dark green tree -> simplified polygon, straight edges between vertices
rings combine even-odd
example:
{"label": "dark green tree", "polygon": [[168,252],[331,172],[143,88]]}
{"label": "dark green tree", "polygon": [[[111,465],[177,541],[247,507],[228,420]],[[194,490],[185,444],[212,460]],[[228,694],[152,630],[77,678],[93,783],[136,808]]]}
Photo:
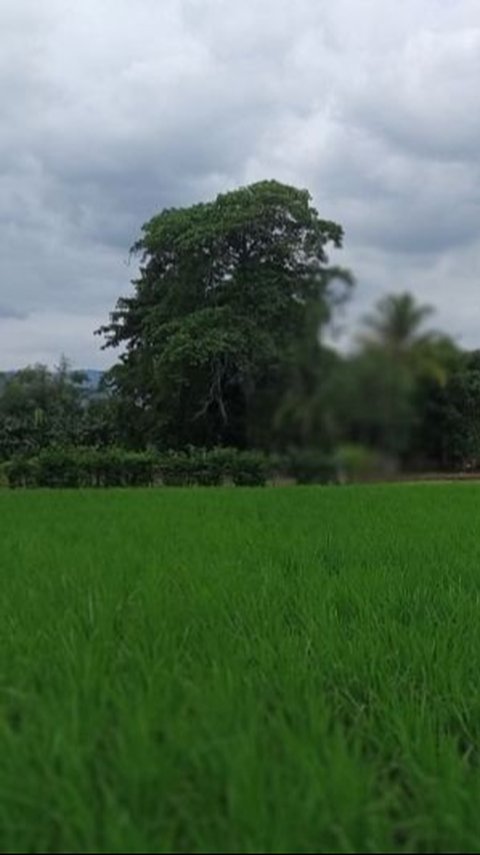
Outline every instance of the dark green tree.
{"label": "dark green tree", "polygon": [[477,469],[480,465],[480,351],[459,355],[445,384],[441,386],[431,384],[422,389],[422,397],[419,403],[419,417],[417,430],[415,436],[415,448],[427,464],[435,468],[449,469]]}
{"label": "dark green tree", "polygon": [[67,361],[62,357],[59,365],[55,372],[51,372],[46,366],[40,364],[28,367],[9,376],[4,383],[0,395],[0,454],[4,459],[15,453],[33,453],[41,448],[58,441],[62,441],[67,434],[70,439],[75,430],[82,413],[81,398],[81,389],[85,377],[79,373],[71,372]]}
{"label": "dark green tree", "polygon": [[349,426],[349,438],[371,446],[397,460],[405,460],[414,454],[423,454],[418,441],[418,423],[422,418],[425,394],[443,387],[459,357],[458,349],[449,337],[434,330],[425,329],[424,324],[433,312],[431,307],[418,304],[410,293],[387,295],[377,302],[374,312],[366,317],[357,352],[345,363],[342,388],[343,406],[343,423]]}
{"label": "dark green tree", "polygon": [[[339,301],[344,300],[353,278],[346,270],[329,266],[326,246],[341,247],[343,235],[341,226],[319,218],[308,193],[270,180],[218,196],[213,202],[184,209],[169,209],[152,218],[143,228],[142,236],[132,249],[141,256],[140,277],[134,281],[134,294],[120,299],[107,324],[98,331],[106,337],[106,347],[123,347],[119,361],[110,374],[110,382],[120,399],[126,440],[137,446],[148,442],[166,446],[199,445],[269,446],[282,444],[282,421],[288,408],[309,409],[317,393],[318,358],[321,354],[320,334]],[[302,377],[302,392],[308,400],[285,404],[300,373]],[[310,429],[302,416],[293,432],[303,439]]]}
{"label": "dark green tree", "polygon": [[7,459],[16,454],[34,454],[43,448],[65,445],[107,445],[116,440],[116,407],[106,393],[91,393],[86,384],[86,376],[83,372],[71,370],[68,362],[63,356],[54,372],[40,364],[30,366],[11,375],[4,375],[0,384],[0,459]]}

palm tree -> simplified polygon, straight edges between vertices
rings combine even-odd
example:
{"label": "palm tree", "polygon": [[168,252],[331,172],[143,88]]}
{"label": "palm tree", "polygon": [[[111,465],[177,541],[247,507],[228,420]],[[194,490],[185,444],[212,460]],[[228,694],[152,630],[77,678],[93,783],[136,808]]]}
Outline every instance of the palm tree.
{"label": "palm tree", "polygon": [[434,313],[430,306],[417,303],[410,293],[400,293],[386,296],[379,300],[373,313],[364,318],[365,331],[359,338],[360,349],[353,362],[356,379],[358,404],[358,422],[365,436],[383,450],[395,455],[402,454],[407,448],[416,417],[417,400],[423,384],[444,385],[458,356],[459,352],[454,342],[447,336],[424,328],[425,321]]}
{"label": "palm tree", "polygon": [[365,325],[368,331],[362,338],[363,343],[379,346],[395,353],[406,351],[421,341],[430,340],[434,334],[420,332],[424,321],[433,314],[433,308],[428,305],[417,304],[414,298],[409,292],[385,296],[376,303],[376,312],[365,317]]}
{"label": "palm tree", "polygon": [[418,304],[412,294],[406,292],[383,297],[378,302],[374,313],[366,316],[364,320],[366,331],[359,339],[365,351],[381,351],[384,355],[403,365],[415,376],[430,377],[441,384],[445,382],[449,366],[458,354],[458,349],[450,337],[433,330],[422,330],[424,323],[435,311],[430,305]]}

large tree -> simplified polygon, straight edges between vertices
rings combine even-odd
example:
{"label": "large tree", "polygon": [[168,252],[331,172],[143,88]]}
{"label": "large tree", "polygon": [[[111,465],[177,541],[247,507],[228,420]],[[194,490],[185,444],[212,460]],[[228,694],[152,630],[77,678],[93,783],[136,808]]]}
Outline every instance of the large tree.
{"label": "large tree", "polygon": [[[320,333],[339,301],[344,299],[352,280],[347,270],[329,266],[326,246],[341,247],[343,235],[340,225],[320,218],[307,192],[269,180],[218,196],[215,201],[186,208],[165,210],[148,221],[132,251],[141,255],[140,276],[133,282],[134,294],[120,299],[107,324],[98,331],[106,336],[106,347],[123,347],[123,351],[109,378],[122,401],[127,438],[132,442],[176,446],[194,444],[270,445],[281,442],[282,408],[291,391],[291,384],[301,371],[307,397],[318,393],[312,386],[321,350]],[[306,421],[303,417],[296,433],[304,437]]]}

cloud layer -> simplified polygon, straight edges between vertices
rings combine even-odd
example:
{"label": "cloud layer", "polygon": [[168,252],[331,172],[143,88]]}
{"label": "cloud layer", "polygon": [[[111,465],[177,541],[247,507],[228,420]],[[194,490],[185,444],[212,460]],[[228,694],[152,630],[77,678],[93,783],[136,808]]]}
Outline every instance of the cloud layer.
{"label": "cloud layer", "polygon": [[108,364],[113,355],[101,353],[92,331],[105,320],[118,295],[127,292],[134,270],[128,264],[128,250],[142,223],[163,206],[195,202],[248,181],[272,177],[310,188],[321,215],[343,223],[347,246],[338,261],[349,264],[358,276],[357,294],[349,316],[359,315],[381,292],[407,288],[439,309],[437,321],[468,346],[479,346],[480,178],[480,7],[477,0],[336,0],[242,0],[82,0],[3,0],[0,9],[0,346],[0,369],[40,360],[53,364],[62,351],[89,368]]}

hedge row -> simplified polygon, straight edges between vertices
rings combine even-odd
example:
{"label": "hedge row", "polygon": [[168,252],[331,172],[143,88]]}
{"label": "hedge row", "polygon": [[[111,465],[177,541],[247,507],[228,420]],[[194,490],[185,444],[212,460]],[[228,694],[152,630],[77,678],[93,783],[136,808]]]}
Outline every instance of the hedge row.
{"label": "hedge row", "polygon": [[302,483],[331,483],[337,481],[337,463],[315,452],[302,452],[283,457],[268,457],[258,452],[223,449],[210,450],[191,449],[187,452],[154,453],[150,452],[133,452],[115,448],[101,450],[86,448],[53,448],[41,452],[35,457],[17,457],[3,465],[3,475],[10,488],[27,487],[123,487],[163,485],[170,486],[187,486],[192,485],[215,486],[230,482],[239,486],[263,486],[269,478],[287,477]]}
{"label": "hedge row", "polygon": [[207,452],[158,454],[147,452],[132,452],[114,448],[105,450],[60,448],[45,450],[33,458],[18,457],[4,464],[3,469],[8,485],[13,488],[22,487],[120,487],[149,486],[160,484],[175,486],[194,485],[218,485],[228,480],[237,485],[261,486],[266,482],[268,471],[268,461],[263,455],[251,452],[241,452],[220,450]]}

